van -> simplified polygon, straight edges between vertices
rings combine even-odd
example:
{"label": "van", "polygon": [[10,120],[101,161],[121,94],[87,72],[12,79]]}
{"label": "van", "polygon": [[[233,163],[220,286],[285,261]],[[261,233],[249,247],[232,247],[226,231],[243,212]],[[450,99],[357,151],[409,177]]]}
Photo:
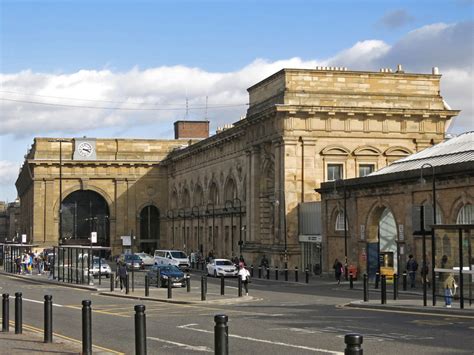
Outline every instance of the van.
{"label": "van", "polygon": [[183,251],[175,250],[155,250],[154,254],[154,258],[155,264],[160,265],[176,265],[181,269],[186,271],[190,268],[190,264],[187,255]]}

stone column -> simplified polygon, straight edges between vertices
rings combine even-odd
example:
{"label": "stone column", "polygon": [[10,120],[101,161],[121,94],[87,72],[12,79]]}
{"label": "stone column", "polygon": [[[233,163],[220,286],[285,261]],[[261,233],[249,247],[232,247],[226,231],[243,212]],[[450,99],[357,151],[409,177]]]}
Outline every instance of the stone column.
{"label": "stone column", "polygon": [[130,231],[128,229],[128,221],[127,206],[128,202],[127,193],[127,184],[125,179],[115,179],[115,205],[116,227],[116,239],[120,240],[120,236],[129,235]]}
{"label": "stone column", "polygon": [[260,186],[260,179],[261,175],[260,166],[261,159],[260,158],[260,147],[257,145],[252,147],[249,168],[250,166],[248,177],[249,182],[248,183],[250,187],[249,191],[247,204],[250,208],[250,212],[248,217],[249,223],[247,224],[249,233],[249,237],[250,241],[255,241],[259,240],[260,232],[260,221],[259,219],[260,215],[259,202]]}

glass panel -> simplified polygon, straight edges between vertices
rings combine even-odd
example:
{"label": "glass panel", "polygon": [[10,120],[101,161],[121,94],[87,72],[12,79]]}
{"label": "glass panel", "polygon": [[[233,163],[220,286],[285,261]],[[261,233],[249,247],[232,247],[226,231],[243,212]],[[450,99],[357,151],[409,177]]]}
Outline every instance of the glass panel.
{"label": "glass panel", "polygon": [[360,164],[359,167],[359,176],[362,177],[366,176],[373,172],[375,168],[375,165],[371,164]]}
{"label": "glass panel", "polygon": [[330,181],[340,179],[344,178],[343,177],[343,165],[341,164],[328,164],[327,167],[328,173],[327,180]]}

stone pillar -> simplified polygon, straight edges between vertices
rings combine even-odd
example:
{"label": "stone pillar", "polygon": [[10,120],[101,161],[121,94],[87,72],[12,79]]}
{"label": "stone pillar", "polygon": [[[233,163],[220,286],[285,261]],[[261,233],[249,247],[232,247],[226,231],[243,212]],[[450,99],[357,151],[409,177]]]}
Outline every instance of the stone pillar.
{"label": "stone pillar", "polygon": [[128,220],[127,207],[128,203],[127,192],[127,185],[125,179],[115,179],[115,199],[116,203],[115,205],[116,227],[116,238],[120,240],[120,236],[129,235],[130,231],[128,229]]}
{"label": "stone pillar", "polygon": [[260,166],[261,159],[260,158],[260,146],[253,146],[251,151],[249,176],[248,176],[250,188],[248,195],[249,196],[247,204],[250,206],[249,221],[248,225],[249,237],[250,241],[255,241],[259,240],[260,232],[260,210],[259,206],[260,184],[260,179],[261,175]]}

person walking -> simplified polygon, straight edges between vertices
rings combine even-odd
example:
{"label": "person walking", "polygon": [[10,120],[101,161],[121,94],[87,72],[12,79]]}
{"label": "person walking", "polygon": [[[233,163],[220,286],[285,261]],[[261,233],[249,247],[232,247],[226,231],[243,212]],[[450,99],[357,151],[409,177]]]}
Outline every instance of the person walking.
{"label": "person walking", "polygon": [[452,307],[452,300],[454,296],[456,291],[457,285],[455,281],[453,273],[449,273],[449,274],[445,281],[444,282],[444,291],[445,305],[448,309]]}
{"label": "person walking", "polygon": [[118,274],[120,282],[120,289],[122,293],[123,291],[124,286],[126,288],[127,279],[127,275],[128,273],[127,268],[125,262],[119,261],[118,270]]}
{"label": "person walking", "polygon": [[416,271],[418,270],[418,264],[414,258],[412,254],[410,254],[409,257],[409,259],[406,265],[406,269],[408,273],[410,278],[411,288],[415,288]]}
{"label": "person walking", "polygon": [[336,258],[334,263],[333,266],[333,267],[335,271],[335,277],[337,281],[338,285],[339,285],[341,280],[341,276],[343,272],[343,268],[344,270],[342,263]]}
{"label": "person walking", "polygon": [[250,272],[246,269],[243,263],[242,262],[239,266],[240,268],[238,273],[238,277],[240,277],[244,286],[246,294],[247,297],[248,295],[248,284],[250,276]]}
{"label": "person walking", "polygon": [[427,261],[423,261],[422,263],[421,272],[422,283],[424,286],[425,282],[429,288],[430,287],[429,272],[429,262]]}

